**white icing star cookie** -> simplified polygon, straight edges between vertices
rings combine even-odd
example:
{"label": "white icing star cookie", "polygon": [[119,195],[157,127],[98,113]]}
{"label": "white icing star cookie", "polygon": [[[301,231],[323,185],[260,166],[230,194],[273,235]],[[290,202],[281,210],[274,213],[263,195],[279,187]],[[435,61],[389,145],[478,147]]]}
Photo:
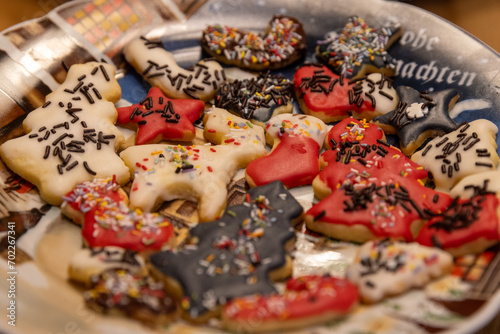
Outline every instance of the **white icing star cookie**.
{"label": "white icing star cookie", "polygon": [[427,247],[414,243],[395,242],[386,239],[375,241],[369,241],[361,246],[354,264],[348,269],[347,278],[357,286],[362,300],[367,303],[375,303],[388,296],[398,295],[412,288],[424,286],[432,279],[442,276],[449,272],[453,265],[453,258],[449,253],[432,247]]}
{"label": "white icing star cookie", "polygon": [[[251,161],[266,154],[263,138],[263,129],[257,126],[246,128],[238,126],[242,119],[219,109],[211,109],[205,118],[205,130],[213,142],[222,144],[213,146],[147,145],[130,147],[121,153],[122,158],[134,174],[134,180],[130,193],[130,203],[132,207],[137,207],[147,211],[152,209],[161,202],[177,199],[185,199],[198,202],[198,214],[200,222],[216,220],[222,214],[225,208],[227,199],[227,185],[239,169],[244,167]],[[227,121],[230,116],[233,121]]]}
{"label": "white icing star cookie", "polygon": [[213,60],[201,60],[191,69],[184,69],[178,66],[172,54],[165,50],[160,41],[149,40],[144,37],[133,40],[126,45],[123,51],[126,59],[147,82],[153,86],[159,87],[169,98],[184,99],[190,98],[208,101],[214,97],[218,87],[223,84],[226,78],[223,69],[220,64]]}
{"label": "white icing star cookie", "polygon": [[465,177],[474,174],[495,170],[498,165],[500,160],[496,152],[497,146],[495,138],[498,130],[497,126],[493,123],[485,119],[479,119],[472,122],[461,125],[454,131],[442,136],[435,138],[428,142],[424,148],[414,154],[410,159],[427,168],[432,175],[437,190],[447,192],[458,182]]}
{"label": "white icing star cookie", "polygon": [[115,176],[118,183],[125,184],[130,178],[129,171],[116,153],[124,141],[124,137],[114,125],[117,115],[114,103],[121,97],[121,90],[115,78],[115,68],[111,65],[94,62],[71,66],[66,79],[60,87],[47,96],[45,105],[29,113],[23,124],[26,135],[6,142],[0,148],[0,153],[3,160],[11,170],[37,186],[41,197],[50,204],[57,205],[62,204],[62,197],[80,183],[87,180]]}

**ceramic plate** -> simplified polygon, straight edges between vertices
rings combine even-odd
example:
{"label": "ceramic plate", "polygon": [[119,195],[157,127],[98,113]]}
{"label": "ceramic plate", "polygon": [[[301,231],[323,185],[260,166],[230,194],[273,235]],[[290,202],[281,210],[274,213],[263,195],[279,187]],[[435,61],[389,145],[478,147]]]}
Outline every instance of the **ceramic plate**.
{"label": "ceramic plate", "polygon": [[[394,80],[394,86],[407,85],[419,90],[439,90],[454,87],[461,96],[451,113],[457,123],[485,117],[500,126],[500,74],[500,57],[496,52],[464,31],[438,17],[404,3],[366,0],[347,1],[317,0],[237,1],[139,0],[73,1],[59,7],[43,18],[21,23],[0,34],[0,142],[22,134],[21,123],[27,113],[43,105],[45,96],[57,87],[64,79],[67,66],[92,60],[103,60],[116,63],[122,93],[121,105],[139,102],[148,90],[147,84],[124,61],[119,50],[131,39],[140,35],[161,38],[166,49],[174,54],[180,65],[187,67],[204,57],[199,42],[201,31],[207,24],[218,23],[248,29],[263,30],[273,13],[291,15],[301,20],[307,33],[308,53],[303,61],[314,61],[314,45],[328,32],[343,26],[348,16],[359,15],[375,27],[389,21],[401,22],[404,32],[399,42],[389,50],[396,60],[398,73]],[[156,332],[128,319],[101,316],[86,308],[81,295],[82,288],[69,282],[67,276],[67,265],[72,255],[79,249],[82,242],[78,227],[63,218],[58,208],[47,205],[40,200],[36,189],[11,173],[2,164],[0,196],[0,250],[2,254],[0,265],[6,276],[15,278],[15,285],[1,284],[0,294],[6,317],[0,324],[0,330],[9,333],[183,333],[218,332],[216,321],[209,326],[198,327],[179,322]],[[498,246],[479,255],[462,257],[457,260],[451,275],[420,290],[415,290],[372,306],[365,306],[346,319],[315,328],[314,333],[419,333],[434,332],[467,333],[475,331],[486,325],[500,311],[500,257]],[[293,275],[318,272],[342,276],[354,256],[357,246],[323,238],[317,247],[318,239],[298,232]],[[180,205],[165,205],[161,211],[178,225],[195,220],[195,205],[183,201]],[[243,196],[247,188],[240,172],[228,188],[234,204]],[[315,201],[311,187],[302,187],[291,191],[306,209]],[[8,252],[8,229],[15,225],[16,244],[15,256]],[[15,301],[14,317],[9,319],[11,312],[5,308],[11,300]],[[282,71],[289,79],[293,76],[295,65]],[[295,333],[311,333],[313,329],[309,328]]]}

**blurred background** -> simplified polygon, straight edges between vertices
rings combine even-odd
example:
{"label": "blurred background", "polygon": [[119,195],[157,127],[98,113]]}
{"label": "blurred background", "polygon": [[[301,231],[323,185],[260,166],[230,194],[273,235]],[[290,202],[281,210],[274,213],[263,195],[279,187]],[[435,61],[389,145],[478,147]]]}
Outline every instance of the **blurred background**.
{"label": "blurred background", "polygon": [[[500,0],[482,0],[473,2],[469,0],[406,0],[406,2],[434,13],[454,23],[478,38],[500,53]],[[0,31],[22,21],[37,17],[42,16],[52,9],[67,1],[63,0],[0,0]]]}
{"label": "blurred background", "polygon": [[[444,18],[472,34],[500,53],[500,0],[481,0],[477,1],[465,0],[400,0],[424,9]],[[44,15],[56,7],[66,2],[66,0],[0,0],[0,31],[1,31],[20,22],[39,17]],[[477,334],[500,333],[500,316]]]}
{"label": "blurred background", "polygon": [[[496,50],[500,52],[500,39],[499,35],[500,25],[500,0],[483,0],[476,2],[472,2],[469,0],[407,0],[406,2],[434,13],[454,23],[478,38]],[[7,28],[19,22],[44,15],[49,11],[67,1],[63,0],[0,0],[0,30]]]}

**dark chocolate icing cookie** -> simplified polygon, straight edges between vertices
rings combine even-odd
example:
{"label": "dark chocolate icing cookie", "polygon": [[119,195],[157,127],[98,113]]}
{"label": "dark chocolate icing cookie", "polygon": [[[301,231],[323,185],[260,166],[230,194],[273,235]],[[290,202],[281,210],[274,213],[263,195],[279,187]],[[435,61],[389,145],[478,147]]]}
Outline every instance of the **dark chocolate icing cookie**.
{"label": "dark chocolate icing cookie", "polygon": [[263,124],[278,114],[292,112],[293,90],[293,83],[280,74],[272,75],[268,73],[262,73],[256,78],[241,80],[237,80],[223,85],[218,89],[215,100],[215,105],[220,108],[223,108],[241,117],[258,124]]}
{"label": "dark chocolate icing cookie", "polygon": [[400,99],[398,107],[394,110],[381,116],[375,117],[373,121],[387,133],[396,132],[399,137],[402,151],[407,155],[411,155],[426,139],[430,137],[447,133],[453,131],[457,126],[456,122],[449,116],[449,112],[452,108],[459,97],[458,93],[452,89],[448,89],[436,92],[420,92],[408,86],[401,86],[396,89]]}
{"label": "dark chocolate icing cookie", "polygon": [[271,20],[264,34],[257,33],[237,28],[225,26],[218,24],[208,26],[203,32],[201,43],[204,50],[221,62],[230,65],[234,65],[243,68],[254,70],[277,69],[287,66],[301,58],[306,51],[306,36],[302,24],[296,19],[292,17],[279,15],[275,15]]}
{"label": "dark chocolate icing cookie", "polygon": [[269,279],[270,272],[284,267],[286,263],[286,244],[294,240],[295,235],[290,222],[301,218],[303,210],[301,206],[285,188],[280,181],[263,186],[251,189],[247,195],[247,201],[242,204],[230,207],[220,219],[212,222],[200,224],[191,230],[191,242],[176,252],[165,251],[154,254],[150,257],[150,263],[158,274],[166,276],[167,282],[173,280],[179,283],[182,289],[182,306],[191,319],[201,318],[206,313],[212,312],[232,298],[256,293],[269,294],[276,291]]}
{"label": "dark chocolate icing cookie", "polygon": [[361,77],[367,73],[380,72],[390,76],[395,75],[395,65],[392,58],[386,51],[401,35],[402,31],[399,24],[388,24],[380,29],[371,27],[361,18],[357,16],[351,16],[348,20],[345,26],[341,29],[330,32],[325,36],[325,39],[317,42],[316,53],[318,60],[331,68],[334,72],[347,78],[356,78]]}

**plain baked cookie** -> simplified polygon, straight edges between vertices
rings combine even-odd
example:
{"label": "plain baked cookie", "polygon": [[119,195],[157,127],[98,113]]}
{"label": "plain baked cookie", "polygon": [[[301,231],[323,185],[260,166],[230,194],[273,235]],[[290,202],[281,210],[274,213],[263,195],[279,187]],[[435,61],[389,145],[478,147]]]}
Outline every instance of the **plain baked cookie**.
{"label": "plain baked cookie", "polygon": [[150,40],[144,37],[132,40],[124,47],[123,52],[126,59],[145,80],[152,86],[160,88],[168,97],[176,99],[199,99],[203,101],[209,101],[214,97],[218,87],[226,80],[225,74],[223,69],[218,62],[210,59],[202,60],[195,64],[193,68],[185,69],[179,67],[172,54],[163,48],[161,41],[157,40]]}
{"label": "plain baked cookie", "polygon": [[247,195],[246,201],[242,204],[229,207],[221,218],[215,221],[199,224],[190,231],[191,241],[176,251],[164,251],[151,255],[149,259],[154,275],[164,281],[169,291],[180,300],[186,319],[196,322],[206,322],[210,318],[219,316],[221,309],[225,303],[233,298],[257,293],[270,294],[276,291],[271,281],[282,280],[291,275],[292,266],[288,253],[294,245],[295,234],[292,226],[301,221],[303,210],[301,206],[279,181],[264,186],[250,189]]}
{"label": "plain baked cookie", "polygon": [[69,192],[78,184],[84,181],[113,176],[119,184],[126,184],[130,178],[128,169],[116,153],[124,142],[123,134],[114,126],[118,114],[114,106],[121,96],[121,90],[115,78],[115,66],[102,63],[92,62],[86,64],[72,65],[64,82],[53,92],[46,97],[46,104],[29,113],[23,123],[23,127],[27,135],[10,140],[0,146],[0,156],[12,171],[37,186],[42,199],[53,205],[60,205],[65,194]]}
{"label": "plain baked cookie", "polygon": [[261,34],[236,28],[218,25],[211,25],[204,29],[201,41],[202,48],[212,56],[223,63],[252,70],[279,69],[289,65],[301,58],[306,51],[306,35],[301,23],[296,19],[292,17],[279,15],[275,15],[271,20],[264,34]]}
{"label": "plain baked cookie", "polygon": [[223,326],[233,332],[255,332],[282,331],[306,327],[323,323],[344,317],[353,311],[357,305],[359,297],[357,287],[348,281],[344,279],[327,276],[308,275],[290,279],[286,283],[286,288],[283,294],[273,294],[269,296],[259,294],[232,299],[225,307],[222,314]]}
{"label": "plain baked cookie", "polygon": [[385,239],[370,241],[362,245],[354,262],[347,270],[347,279],[357,285],[362,301],[370,304],[375,303],[388,296],[398,295],[412,288],[421,288],[431,280],[445,275],[450,272],[453,266],[453,258],[448,253],[436,248],[422,246],[416,243],[408,243],[392,241]]}
{"label": "plain baked cookie", "polygon": [[380,73],[372,73],[354,80],[333,73],[324,65],[311,63],[300,67],[294,75],[294,82],[295,90],[301,110],[306,114],[314,116],[327,123],[339,121],[350,116],[359,119],[371,120],[375,117],[382,115],[393,110],[398,106],[399,98],[392,84],[392,80]]}

